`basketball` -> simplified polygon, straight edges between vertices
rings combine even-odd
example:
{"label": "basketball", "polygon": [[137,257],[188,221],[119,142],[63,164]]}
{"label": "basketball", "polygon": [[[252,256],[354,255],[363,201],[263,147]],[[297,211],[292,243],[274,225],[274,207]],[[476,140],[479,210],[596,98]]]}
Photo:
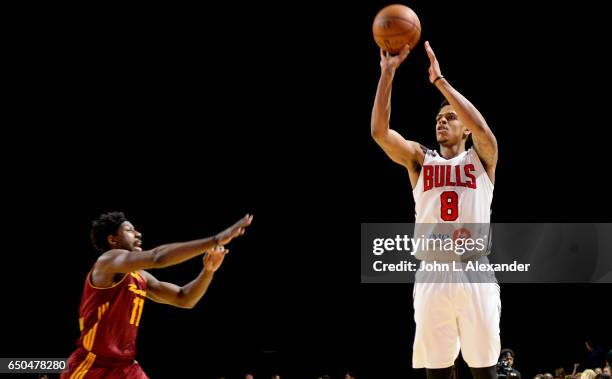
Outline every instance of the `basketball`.
{"label": "basketball", "polygon": [[418,17],[412,9],[404,5],[398,4],[394,4],[385,7],[378,12],[374,20],[372,28],[375,41],[383,50],[393,54],[399,53],[406,44],[409,44],[412,50],[416,46],[420,38],[421,32],[421,25]]}

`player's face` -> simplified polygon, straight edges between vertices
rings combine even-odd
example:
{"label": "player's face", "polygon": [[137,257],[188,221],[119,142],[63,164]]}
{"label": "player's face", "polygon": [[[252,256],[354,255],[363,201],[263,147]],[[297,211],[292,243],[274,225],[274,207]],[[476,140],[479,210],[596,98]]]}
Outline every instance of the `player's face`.
{"label": "player's face", "polygon": [[141,245],[142,243],[142,234],[136,230],[134,226],[128,221],[124,221],[119,228],[115,236],[117,243],[117,247],[123,249],[131,251],[142,251]]}
{"label": "player's face", "polygon": [[461,142],[464,137],[465,129],[459,119],[457,114],[449,104],[440,109],[436,117],[436,138],[438,143],[442,145],[455,145]]}

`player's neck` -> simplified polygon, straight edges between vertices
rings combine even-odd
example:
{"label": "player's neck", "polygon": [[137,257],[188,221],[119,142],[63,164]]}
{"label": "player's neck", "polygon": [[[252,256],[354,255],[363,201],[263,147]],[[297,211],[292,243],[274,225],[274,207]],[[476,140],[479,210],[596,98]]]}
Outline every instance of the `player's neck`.
{"label": "player's neck", "polygon": [[454,158],[464,152],[465,152],[465,145],[463,144],[460,144],[456,145],[446,146],[440,145],[440,154],[443,158],[447,159],[451,159]]}

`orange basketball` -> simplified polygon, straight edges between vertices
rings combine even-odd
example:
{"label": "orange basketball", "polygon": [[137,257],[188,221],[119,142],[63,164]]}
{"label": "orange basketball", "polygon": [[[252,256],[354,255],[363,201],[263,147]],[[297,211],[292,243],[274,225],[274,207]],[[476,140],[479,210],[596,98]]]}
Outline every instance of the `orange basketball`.
{"label": "orange basketball", "polygon": [[394,4],[385,7],[378,12],[374,20],[372,28],[375,41],[383,50],[394,54],[399,52],[408,43],[413,50],[420,39],[421,31],[421,25],[418,17],[412,9],[404,5],[398,4]]}

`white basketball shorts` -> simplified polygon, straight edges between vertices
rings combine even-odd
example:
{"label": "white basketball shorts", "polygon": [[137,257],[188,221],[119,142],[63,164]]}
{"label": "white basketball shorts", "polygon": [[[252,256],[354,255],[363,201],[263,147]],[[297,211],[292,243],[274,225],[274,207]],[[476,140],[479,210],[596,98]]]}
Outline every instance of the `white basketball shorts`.
{"label": "white basketball shorts", "polygon": [[499,326],[501,310],[500,289],[498,283],[414,283],[414,317],[416,324],[415,338],[413,348],[413,367],[437,369],[452,366],[460,351],[468,366],[473,368],[494,366],[497,362],[500,352],[500,331]]}

